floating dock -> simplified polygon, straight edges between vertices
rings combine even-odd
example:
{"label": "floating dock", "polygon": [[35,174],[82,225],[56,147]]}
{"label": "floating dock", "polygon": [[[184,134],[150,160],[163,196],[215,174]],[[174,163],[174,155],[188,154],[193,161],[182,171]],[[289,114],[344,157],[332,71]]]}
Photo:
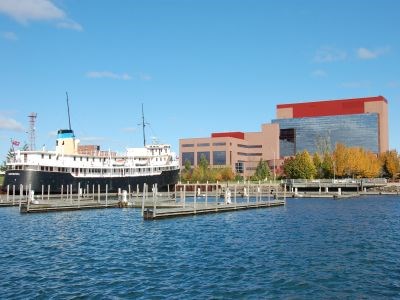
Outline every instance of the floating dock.
{"label": "floating dock", "polygon": [[223,203],[219,204],[198,204],[195,206],[175,208],[163,209],[147,209],[143,211],[143,218],[146,220],[152,220],[169,218],[174,217],[194,216],[195,215],[215,213],[236,211],[241,210],[254,209],[261,208],[276,207],[285,205],[285,200],[273,200],[271,201],[265,201],[245,203],[227,204]]}
{"label": "floating dock", "polygon": [[78,205],[77,203],[71,204],[67,203],[59,204],[61,203],[53,204],[35,204],[21,203],[20,209],[20,213],[36,213],[53,212],[70,211],[79,210],[96,209],[115,208],[119,207],[118,202],[112,202],[105,204],[106,203],[88,202],[83,202]]}

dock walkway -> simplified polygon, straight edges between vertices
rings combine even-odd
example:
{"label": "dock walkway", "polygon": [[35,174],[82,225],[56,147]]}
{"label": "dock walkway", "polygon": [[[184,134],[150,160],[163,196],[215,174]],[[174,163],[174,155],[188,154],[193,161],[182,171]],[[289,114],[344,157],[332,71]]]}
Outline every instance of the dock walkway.
{"label": "dock walkway", "polygon": [[271,201],[264,201],[244,203],[228,204],[223,203],[217,204],[209,204],[199,203],[195,205],[188,206],[175,208],[159,209],[161,208],[153,209],[148,209],[144,210],[143,215],[144,220],[152,220],[176,217],[191,216],[201,214],[225,212],[251,209],[272,207],[276,207],[285,205],[285,200],[273,200]]}

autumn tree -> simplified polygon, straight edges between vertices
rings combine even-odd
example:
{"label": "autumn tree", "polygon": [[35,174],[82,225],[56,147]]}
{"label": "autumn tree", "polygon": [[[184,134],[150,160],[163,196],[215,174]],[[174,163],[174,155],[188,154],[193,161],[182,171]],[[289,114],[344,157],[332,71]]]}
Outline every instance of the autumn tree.
{"label": "autumn tree", "polygon": [[325,153],[323,157],[322,164],[321,166],[323,174],[323,178],[333,178],[335,173],[334,172],[334,167],[333,158],[331,153]]}
{"label": "autumn tree", "polygon": [[217,169],[221,175],[221,180],[224,181],[231,181],[235,179],[235,175],[231,167],[223,167],[225,168]]}
{"label": "autumn tree", "polygon": [[346,146],[344,144],[338,143],[335,148],[335,149],[333,153],[334,171],[338,177],[343,177],[347,175],[348,169],[348,150]]}
{"label": "autumn tree", "polygon": [[190,181],[191,177],[191,162],[188,160],[186,160],[184,166],[184,168],[181,173],[181,179],[184,181]]}
{"label": "autumn tree", "polygon": [[364,153],[364,158],[363,163],[364,167],[362,169],[362,177],[367,178],[375,178],[380,176],[381,170],[381,164],[379,159],[377,155],[369,151],[368,151]]}
{"label": "autumn tree", "polygon": [[197,168],[194,169],[192,175],[192,180],[202,182],[206,182],[210,176],[209,167],[209,163],[205,156],[203,155],[201,155],[199,163]]}
{"label": "autumn tree", "polygon": [[317,152],[315,152],[313,156],[313,162],[316,169],[316,177],[319,178],[324,178],[324,173],[322,167],[322,161],[319,153]]}
{"label": "autumn tree", "polygon": [[395,178],[400,171],[400,165],[399,158],[398,154],[396,150],[391,150],[393,151],[388,151],[382,154],[381,158],[383,167],[383,171],[385,175],[393,179],[395,179]]}
{"label": "autumn tree", "polygon": [[346,176],[356,178],[368,178],[379,177],[381,170],[381,166],[380,161],[376,154],[359,147],[347,147],[342,144],[337,144],[336,148],[333,154],[333,160],[336,173],[338,177],[344,177]]}
{"label": "autumn tree", "polygon": [[304,151],[296,154],[296,156],[285,160],[283,167],[285,173],[288,178],[297,179],[311,179],[316,177],[317,171],[314,165],[313,160],[308,152],[309,151],[304,150]]}

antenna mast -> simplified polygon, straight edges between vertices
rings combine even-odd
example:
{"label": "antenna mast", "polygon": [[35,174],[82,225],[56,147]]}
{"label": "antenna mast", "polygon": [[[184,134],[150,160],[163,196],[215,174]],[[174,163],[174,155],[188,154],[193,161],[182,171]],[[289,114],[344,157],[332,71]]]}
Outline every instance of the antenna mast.
{"label": "antenna mast", "polygon": [[66,91],[66,98],[67,96],[66,100],[67,102],[68,116],[69,126],[69,130],[71,130],[71,125],[70,114],[69,101],[68,94]]}
{"label": "antenna mast", "polygon": [[144,113],[143,102],[142,104],[142,122],[143,138],[143,142],[144,146],[146,146],[146,142],[145,129],[146,124],[145,122]]}
{"label": "antenna mast", "polygon": [[33,112],[27,117],[29,117],[29,121],[30,127],[29,131],[30,139],[30,150],[33,151],[36,149],[36,145],[35,142],[36,138],[35,133],[36,129],[35,126],[37,115],[38,114]]}

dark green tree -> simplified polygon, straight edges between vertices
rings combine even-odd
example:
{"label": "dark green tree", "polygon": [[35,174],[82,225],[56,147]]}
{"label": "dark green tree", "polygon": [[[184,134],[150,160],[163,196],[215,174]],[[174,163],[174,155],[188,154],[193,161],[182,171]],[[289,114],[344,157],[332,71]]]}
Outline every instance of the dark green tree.
{"label": "dark green tree", "polygon": [[263,161],[261,158],[256,168],[255,173],[252,177],[251,179],[254,180],[265,180],[270,177],[270,169],[266,161]]}
{"label": "dark green tree", "polygon": [[6,169],[6,163],[10,161],[13,161],[15,157],[14,149],[13,147],[9,147],[11,148],[9,149],[6,157],[6,161],[5,159],[0,167],[0,170],[3,171],[7,170]]}
{"label": "dark green tree", "polygon": [[206,171],[208,168],[209,167],[209,163],[207,159],[203,153],[200,158],[199,166],[202,170]]}

